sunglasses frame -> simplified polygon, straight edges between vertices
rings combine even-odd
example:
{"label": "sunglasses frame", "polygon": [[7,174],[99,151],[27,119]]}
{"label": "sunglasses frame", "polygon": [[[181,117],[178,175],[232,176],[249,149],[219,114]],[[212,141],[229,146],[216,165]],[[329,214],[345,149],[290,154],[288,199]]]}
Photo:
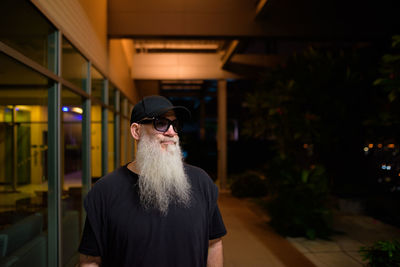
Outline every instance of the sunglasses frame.
{"label": "sunglasses frame", "polygon": [[[180,121],[177,119],[171,120],[167,118],[163,117],[152,117],[154,118],[149,118],[143,119],[138,122],[138,124],[146,124],[153,123],[153,125],[154,129],[158,131],[163,133],[167,132],[171,125],[172,125],[173,129],[176,133],[178,133],[180,132],[182,127],[178,126],[181,125]],[[159,120],[165,120],[168,122],[168,126],[167,127],[164,131],[159,129],[156,126],[156,122]]]}

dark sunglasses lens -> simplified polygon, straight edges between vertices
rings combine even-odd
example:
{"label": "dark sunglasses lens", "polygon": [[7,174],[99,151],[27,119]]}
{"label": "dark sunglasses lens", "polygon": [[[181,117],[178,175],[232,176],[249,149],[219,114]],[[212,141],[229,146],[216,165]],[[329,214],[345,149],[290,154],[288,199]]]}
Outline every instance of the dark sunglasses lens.
{"label": "dark sunglasses lens", "polygon": [[175,132],[178,133],[182,128],[182,126],[178,120],[174,120],[172,121],[168,119],[164,118],[159,118],[161,119],[157,119],[154,121],[154,125],[155,129],[161,132],[165,132],[169,130],[170,125],[172,125]]}
{"label": "dark sunglasses lens", "polygon": [[178,120],[174,120],[173,122],[172,120],[172,124],[173,128],[176,133],[180,132],[182,130],[182,126],[180,122]]}
{"label": "dark sunglasses lens", "polygon": [[154,125],[155,129],[162,132],[166,132],[168,130],[169,126],[169,121],[166,119],[156,119],[154,123]]}

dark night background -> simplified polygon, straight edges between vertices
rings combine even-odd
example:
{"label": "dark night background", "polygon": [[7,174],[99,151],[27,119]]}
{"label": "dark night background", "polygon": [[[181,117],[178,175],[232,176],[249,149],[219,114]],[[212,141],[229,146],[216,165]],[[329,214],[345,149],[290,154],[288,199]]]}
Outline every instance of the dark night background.
{"label": "dark night background", "polygon": [[[400,225],[398,207],[400,196],[399,125],[398,95],[400,91],[399,80],[399,50],[395,40],[399,27],[397,2],[391,1],[367,2],[361,1],[276,1],[270,0],[266,11],[258,19],[271,35],[261,38],[242,38],[236,54],[260,54],[276,56],[283,58],[276,67],[268,67],[231,63],[227,66],[228,70],[243,75],[243,79],[228,81],[228,173],[230,177],[248,170],[264,170],[278,154],[283,152],[302,168],[317,165],[323,166],[328,180],[330,196],[337,200],[342,199],[359,202],[361,211],[395,225]],[[174,104],[188,106],[192,112],[192,120],[185,125],[182,142],[187,162],[202,167],[216,180],[217,164],[216,134],[217,128],[217,80],[203,81],[200,90],[160,90],[161,94],[169,97]],[[204,124],[205,134],[201,137],[199,124]]]}

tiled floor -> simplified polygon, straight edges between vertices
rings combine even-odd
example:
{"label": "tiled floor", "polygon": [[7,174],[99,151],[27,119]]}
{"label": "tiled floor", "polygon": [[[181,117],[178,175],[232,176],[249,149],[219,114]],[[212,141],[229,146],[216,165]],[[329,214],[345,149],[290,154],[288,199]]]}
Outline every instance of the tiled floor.
{"label": "tiled floor", "polygon": [[300,251],[317,266],[323,267],[334,266],[353,267],[358,267],[362,266],[362,261],[360,256],[358,253],[359,247],[363,244],[349,238],[345,236],[341,237],[336,236],[332,241],[320,240],[309,240],[302,238],[288,238],[289,241]]}
{"label": "tiled floor", "polygon": [[334,217],[334,222],[333,226],[336,231],[343,233],[341,234],[332,236],[330,241],[322,240],[307,240],[303,238],[289,238],[287,239],[318,267],[332,267],[336,266],[353,267],[358,267],[366,265],[359,253],[360,247],[370,245],[379,240],[385,240],[400,239],[400,230],[390,225],[381,222],[373,218],[366,216],[354,214],[350,214],[336,213]]}
{"label": "tiled floor", "polygon": [[307,266],[311,267],[315,266],[287,240],[277,234],[267,225],[265,217],[249,202],[232,197],[227,193],[220,194],[220,208],[228,233],[223,239],[224,249],[224,267],[273,267],[296,266],[300,267]]}
{"label": "tiled floor", "polygon": [[392,226],[385,224],[370,217],[351,214],[342,214],[336,213],[334,217],[334,229],[341,233],[331,237],[331,240],[308,240],[304,238],[285,238],[275,233],[268,225],[268,215],[249,200],[238,199],[233,197],[228,193],[221,193],[219,201],[220,208],[228,231],[227,236],[223,238],[225,267],[261,267],[266,266],[273,267],[290,266],[299,267],[303,266],[332,267],[363,267],[363,262],[358,252],[361,246],[369,245],[378,240],[400,238],[400,230]]}

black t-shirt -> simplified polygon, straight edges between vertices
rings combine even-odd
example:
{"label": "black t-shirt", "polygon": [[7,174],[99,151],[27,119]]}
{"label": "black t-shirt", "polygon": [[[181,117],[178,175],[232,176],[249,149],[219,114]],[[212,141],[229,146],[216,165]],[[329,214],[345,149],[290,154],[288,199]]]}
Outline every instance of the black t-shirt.
{"label": "black t-shirt", "polygon": [[145,210],[141,207],[138,192],[137,175],[124,166],[107,175],[98,181],[87,195],[84,204],[87,214],[84,231],[79,249],[80,253],[93,256],[102,256],[102,266],[133,266],[156,267],[160,266],[187,267],[207,266],[208,241],[226,235],[226,230],[217,203],[218,191],[211,179],[202,169],[186,164],[185,169],[192,187],[190,207],[187,208],[170,204],[167,215],[162,215],[156,210]]}

